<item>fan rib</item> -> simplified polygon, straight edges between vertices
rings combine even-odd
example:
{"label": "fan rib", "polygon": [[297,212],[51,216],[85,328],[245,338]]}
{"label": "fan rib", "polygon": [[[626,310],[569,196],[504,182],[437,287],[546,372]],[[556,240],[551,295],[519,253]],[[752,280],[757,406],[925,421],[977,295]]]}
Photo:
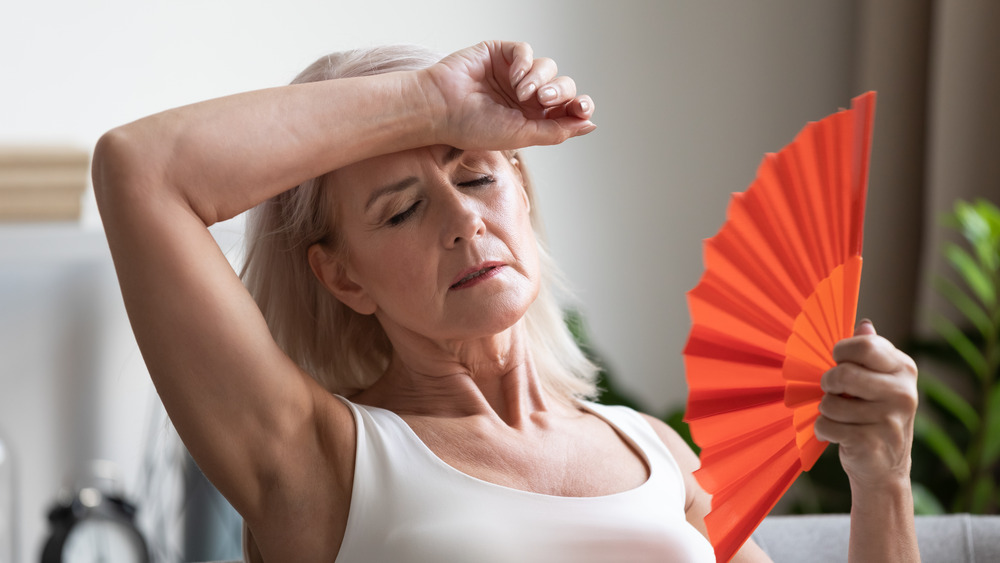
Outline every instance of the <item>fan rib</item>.
{"label": "fan rib", "polygon": [[811,123],[805,129],[788,148],[785,159],[788,173],[797,189],[784,190],[791,203],[799,235],[806,244],[804,255],[812,266],[812,279],[814,283],[826,276],[828,260],[826,246],[823,242],[819,233],[821,228],[820,219],[811,197],[814,191],[805,188],[810,185],[808,157],[802,154],[806,149],[811,150],[809,130]]}
{"label": "fan rib", "polygon": [[[761,233],[766,237],[768,246],[778,258],[783,269],[793,281],[798,296],[804,299],[811,291],[805,266],[797,260],[793,260],[797,247],[795,233],[790,231],[782,219],[782,210],[777,202],[768,200],[766,187],[756,191],[746,191],[744,200],[750,212],[761,219],[758,224],[767,226],[767,229],[761,229]],[[774,181],[774,155],[767,155],[761,167],[758,181],[751,185],[751,190],[756,186],[764,186]]]}
{"label": "fan rib", "polygon": [[[801,277],[796,282],[802,296],[808,296],[818,278],[808,250],[794,201],[794,193],[798,188],[788,169],[789,156],[779,153],[773,156],[775,180],[770,182],[762,182],[760,190],[755,193],[768,205],[773,208],[781,230],[781,234],[788,243],[782,247],[789,249],[783,259],[786,268],[796,270]],[[780,190],[782,185],[790,185],[789,189],[785,191]]]}
{"label": "fan rib", "polygon": [[707,241],[705,245],[705,262],[712,263],[726,262],[720,265],[728,274],[730,268],[742,272],[734,276],[741,284],[746,283],[760,290],[766,300],[781,309],[785,318],[793,319],[801,307],[801,299],[794,283],[773,253],[755,251],[754,248],[760,248],[763,237],[751,238],[760,232],[747,236],[735,229],[730,229]]}

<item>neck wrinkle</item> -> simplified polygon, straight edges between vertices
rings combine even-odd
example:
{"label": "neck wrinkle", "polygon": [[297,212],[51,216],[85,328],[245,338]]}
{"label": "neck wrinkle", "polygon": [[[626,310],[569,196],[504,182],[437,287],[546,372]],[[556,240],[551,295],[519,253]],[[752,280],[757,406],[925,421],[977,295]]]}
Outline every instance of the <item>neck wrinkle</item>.
{"label": "neck wrinkle", "polygon": [[[551,410],[553,401],[546,396],[523,338],[523,330],[520,323],[487,345],[480,343],[470,346],[453,346],[449,353],[435,360],[428,360],[421,356],[419,362],[407,362],[405,355],[396,353],[385,373],[371,388],[353,397],[357,402],[387,409],[401,415],[440,417],[486,416],[513,428],[522,428],[531,422],[532,415]],[[504,343],[502,347],[493,346],[500,342]]]}

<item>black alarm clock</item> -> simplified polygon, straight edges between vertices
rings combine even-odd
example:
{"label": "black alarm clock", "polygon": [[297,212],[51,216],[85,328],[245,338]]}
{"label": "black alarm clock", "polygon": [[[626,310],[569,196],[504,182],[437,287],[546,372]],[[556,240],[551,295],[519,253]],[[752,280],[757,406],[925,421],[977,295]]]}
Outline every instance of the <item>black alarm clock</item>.
{"label": "black alarm clock", "polygon": [[50,511],[48,516],[51,532],[43,550],[41,563],[149,563],[148,547],[135,521],[136,507],[124,499],[114,486],[95,482],[65,491],[63,497]]}

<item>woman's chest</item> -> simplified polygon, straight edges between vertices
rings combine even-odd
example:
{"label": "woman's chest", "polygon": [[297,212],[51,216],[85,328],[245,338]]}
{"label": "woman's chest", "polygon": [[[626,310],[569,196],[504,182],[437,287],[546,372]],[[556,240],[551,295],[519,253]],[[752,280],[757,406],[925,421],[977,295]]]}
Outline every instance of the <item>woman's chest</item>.
{"label": "woman's chest", "polygon": [[407,421],[413,431],[427,449],[442,462],[461,473],[479,480],[522,491],[561,497],[594,497],[619,493],[637,488],[649,478],[650,472],[646,458],[631,441],[602,421],[592,416],[583,420],[529,431],[491,427],[487,425],[457,421]]}

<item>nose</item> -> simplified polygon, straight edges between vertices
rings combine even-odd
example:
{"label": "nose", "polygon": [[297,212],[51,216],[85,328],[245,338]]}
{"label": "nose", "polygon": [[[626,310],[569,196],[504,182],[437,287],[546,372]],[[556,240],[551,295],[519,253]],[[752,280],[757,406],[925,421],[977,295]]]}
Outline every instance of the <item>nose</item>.
{"label": "nose", "polygon": [[447,248],[453,248],[459,245],[464,241],[469,241],[485,233],[485,227],[480,208],[481,202],[457,189],[452,188],[444,198],[441,207],[442,244]]}

